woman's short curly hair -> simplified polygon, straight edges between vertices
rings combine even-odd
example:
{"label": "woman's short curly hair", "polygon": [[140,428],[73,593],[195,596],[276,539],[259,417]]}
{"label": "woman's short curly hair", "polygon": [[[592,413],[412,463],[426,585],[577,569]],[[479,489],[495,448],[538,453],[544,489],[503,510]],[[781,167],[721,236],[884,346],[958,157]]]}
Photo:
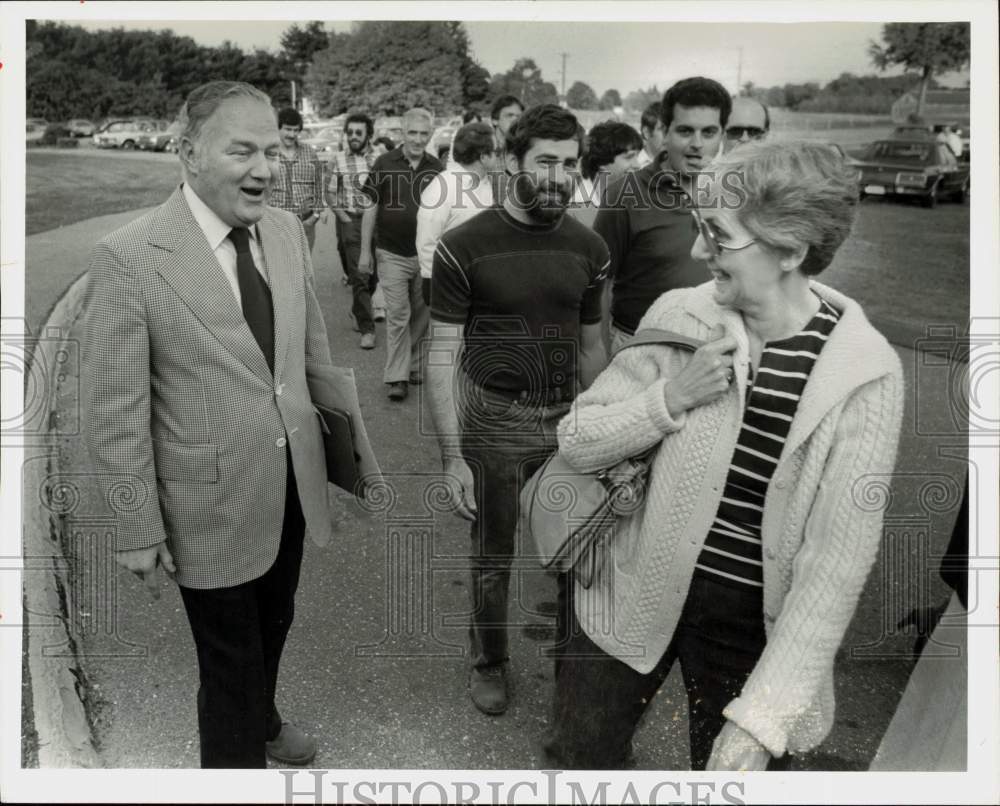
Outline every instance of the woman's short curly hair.
{"label": "woman's short curly hair", "polygon": [[762,243],[779,252],[790,253],[804,245],[809,248],[799,269],[806,275],[816,275],[830,265],[835,254],[850,232],[856,213],[859,197],[857,170],[847,164],[843,154],[832,145],[805,141],[775,142],[749,142],[714,160],[710,169],[715,176],[709,192],[713,203],[736,209],[742,225]]}

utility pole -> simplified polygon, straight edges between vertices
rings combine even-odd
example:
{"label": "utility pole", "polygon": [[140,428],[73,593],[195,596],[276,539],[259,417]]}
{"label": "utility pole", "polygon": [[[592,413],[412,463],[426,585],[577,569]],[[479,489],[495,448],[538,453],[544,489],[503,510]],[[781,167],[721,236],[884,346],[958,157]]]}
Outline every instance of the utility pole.
{"label": "utility pole", "polygon": [[737,81],[737,95],[742,95],[742,66],[743,48],[742,46],[738,48]]}
{"label": "utility pole", "polygon": [[561,81],[561,95],[564,101],[565,100],[566,94],[566,61],[569,55],[567,52],[563,52],[559,54],[562,60]]}

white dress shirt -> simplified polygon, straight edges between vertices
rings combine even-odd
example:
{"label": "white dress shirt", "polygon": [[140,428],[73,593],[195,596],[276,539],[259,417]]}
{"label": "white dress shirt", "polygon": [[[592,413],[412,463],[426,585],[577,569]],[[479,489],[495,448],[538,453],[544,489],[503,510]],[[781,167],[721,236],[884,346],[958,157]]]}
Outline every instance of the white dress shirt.
{"label": "white dress shirt", "polygon": [[[242,307],[242,301],[236,269],[237,256],[235,245],[228,238],[229,233],[233,228],[221,220],[216,213],[207,206],[189,185],[186,181],[181,188],[194,218],[202,230],[232,289],[238,304]],[[268,278],[256,226],[249,227],[249,244],[256,268],[267,283]]]}
{"label": "white dress shirt", "polygon": [[422,193],[417,219],[416,247],[421,277],[431,279],[434,252],[441,236],[449,230],[470,219],[484,210],[493,206],[494,200],[492,183],[489,176],[480,178],[472,171],[456,163],[452,167],[437,175],[426,187]]}

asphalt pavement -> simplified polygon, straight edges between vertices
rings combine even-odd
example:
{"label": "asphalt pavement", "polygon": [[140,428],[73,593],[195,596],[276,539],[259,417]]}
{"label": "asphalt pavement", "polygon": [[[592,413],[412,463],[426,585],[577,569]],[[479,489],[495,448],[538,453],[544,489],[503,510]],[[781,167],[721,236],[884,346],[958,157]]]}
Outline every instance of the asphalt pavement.
{"label": "asphalt pavement", "polygon": [[[319,230],[314,256],[318,288],[335,361],[355,368],[366,424],[393,492],[369,512],[343,497],[333,502],[333,514],[340,524],[339,540],[324,550],[307,543],[295,621],[285,653],[279,687],[279,709],[320,741],[316,768],[538,769],[552,692],[551,660],[544,654],[553,632],[554,583],[531,564],[519,569],[512,584],[511,631],[513,705],[506,715],[494,719],[476,712],[467,695],[464,643],[468,612],[467,525],[439,509],[432,489],[438,467],[436,442],[424,423],[420,386],[403,404],[388,402],[383,384],[384,326],[378,325],[376,350],[360,351],[349,321],[350,290],[341,283],[331,222]],[[965,472],[965,442],[949,394],[965,365],[951,360],[928,362],[924,353],[899,347],[908,389],[898,467],[886,491],[872,487],[873,501],[884,492],[888,506],[883,547],[837,660],[837,722],[829,738],[815,752],[794,760],[793,769],[846,770],[867,768],[906,682],[916,628],[895,626],[913,607],[939,603],[947,595],[935,572],[952,524]],[[113,565],[110,511],[87,479],[91,474],[80,434],[69,429],[58,438],[58,472],[78,486],[79,498],[58,520],[69,565],[68,621],[82,671],[80,687],[100,763],[111,768],[197,767],[198,757],[195,699],[197,676],[194,648],[176,586],[163,580],[160,600],[151,602],[132,576]],[[35,333],[65,288],[85,271],[88,249],[99,237],[137,215],[139,211],[87,221],[27,238],[26,318]],[[635,766],[644,769],[683,769],[688,765],[684,692],[675,672],[660,692],[635,740]],[[58,382],[56,421],[72,421],[79,403],[76,375],[71,370]],[[78,337],[72,314],[52,324]]]}

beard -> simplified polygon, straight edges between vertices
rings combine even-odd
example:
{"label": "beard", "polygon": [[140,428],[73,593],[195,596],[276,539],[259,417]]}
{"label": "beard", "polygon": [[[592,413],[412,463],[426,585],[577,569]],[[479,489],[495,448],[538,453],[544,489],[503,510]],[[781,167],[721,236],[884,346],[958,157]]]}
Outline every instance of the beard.
{"label": "beard", "polygon": [[367,138],[361,140],[348,138],[348,146],[351,153],[356,154],[362,153],[366,148],[368,144]]}
{"label": "beard", "polygon": [[515,204],[527,213],[529,217],[540,224],[549,224],[557,222],[564,214],[571,198],[566,185],[558,185],[545,180],[535,183],[525,174],[519,174],[513,181],[513,196]]}

